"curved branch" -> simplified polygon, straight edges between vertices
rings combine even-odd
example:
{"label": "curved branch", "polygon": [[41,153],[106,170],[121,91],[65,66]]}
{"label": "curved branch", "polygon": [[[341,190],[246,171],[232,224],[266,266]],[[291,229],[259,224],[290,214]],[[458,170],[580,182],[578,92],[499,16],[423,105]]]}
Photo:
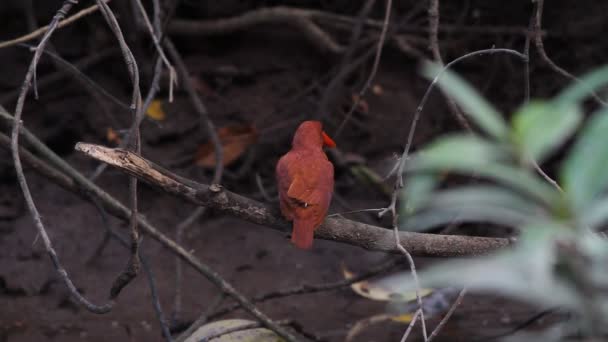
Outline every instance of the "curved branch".
{"label": "curved branch", "polygon": [[[291,226],[280,215],[277,209],[229,191],[216,184],[209,185],[201,184],[179,176],[129,151],[109,148],[99,145],[83,143],[78,143],[75,148],[90,157],[104,162],[132,175],[145,182],[164,191],[197,205],[211,208],[256,224],[287,232]],[[441,257],[475,255],[487,253],[511,244],[510,239],[442,235],[408,232],[399,232],[401,243],[412,255]],[[327,218],[314,234],[318,238],[350,244],[369,250],[398,253],[392,230],[345,219]]]}
{"label": "curved branch", "polygon": [[168,29],[169,33],[186,35],[190,34],[203,35],[218,35],[241,31],[256,26],[267,24],[278,24],[290,26],[302,32],[307,39],[323,51],[329,52],[333,54],[338,54],[342,53],[344,48],[339,44],[328,34],[321,29],[311,19],[313,12],[303,9],[284,7],[271,7],[251,11],[236,17],[205,21],[191,20],[174,20],[169,23]]}

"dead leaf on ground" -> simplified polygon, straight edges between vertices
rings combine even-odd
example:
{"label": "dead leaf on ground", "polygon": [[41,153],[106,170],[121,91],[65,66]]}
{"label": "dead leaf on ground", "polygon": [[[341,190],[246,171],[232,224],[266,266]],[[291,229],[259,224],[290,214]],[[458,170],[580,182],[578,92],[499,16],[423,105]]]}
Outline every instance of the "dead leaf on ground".
{"label": "dead leaf on ground", "polygon": [[[233,163],[243,155],[249,147],[255,143],[257,139],[257,131],[253,125],[249,124],[236,124],[218,128],[217,133],[222,146],[223,158],[222,162],[224,166],[228,166]],[[195,157],[195,161],[196,165],[206,168],[211,168],[215,167],[215,156],[214,147],[211,142],[207,142],[199,147]]]}
{"label": "dead leaf on ground", "polygon": [[146,111],[146,115],[151,119],[155,120],[156,121],[162,121],[166,119],[166,114],[163,109],[162,106],[162,101],[157,99],[154,99],[150,104]]}
{"label": "dead leaf on ground", "polygon": [[[403,284],[403,279],[404,275],[401,273],[397,273],[374,280],[365,280],[352,284],[351,287],[356,293],[366,298],[379,301],[402,302],[408,302],[416,299],[416,295],[415,291],[406,291],[401,288],[401,284]],[[342,265],[343,274],[346,279],[351,279],[356,276],[355,274],[346,269],[346,266]],[[432,293],[434,289],[423,289],[420,290],[420,296],[424,297]]]}

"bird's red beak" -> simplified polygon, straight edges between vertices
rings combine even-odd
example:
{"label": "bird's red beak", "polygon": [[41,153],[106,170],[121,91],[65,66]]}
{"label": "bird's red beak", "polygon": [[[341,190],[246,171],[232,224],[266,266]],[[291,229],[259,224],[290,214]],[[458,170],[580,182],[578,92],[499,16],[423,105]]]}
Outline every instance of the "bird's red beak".
{"label": "bird's red beak", "polygon": [[336,144],[323,130],[322,135],[323,141],[323,145],[328,147],[332,148],[336,147]]}

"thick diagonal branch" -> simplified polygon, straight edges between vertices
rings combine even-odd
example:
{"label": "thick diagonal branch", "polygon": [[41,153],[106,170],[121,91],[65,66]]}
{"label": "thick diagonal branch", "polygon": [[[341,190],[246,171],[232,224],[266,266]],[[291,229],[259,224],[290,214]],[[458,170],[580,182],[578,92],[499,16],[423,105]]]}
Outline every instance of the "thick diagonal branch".
{"label": "thick diagonal branch", "polygon": [[[95,159],[102,161],[132,175],[149,184],[194,204],[211,208],[256,224],[279,230],[285,231],[289,230],[289,223],[282,218],[276,209],[229,191],[217,185],[206,185],[178,176],[143,158],[126,150],[109,148],[95,144],[77,143],[76,149]],[[412,255],[421,256],[437,256],[441,257],[475,255],[486,253],[510,245],[509,239],[442,235],[408,232],[400,232],[400,240]],[[399,253],[394,241],[393,231],[387,229],[345,219],[328,218],[314,234],[318,238],[350,244],[369,250]]]}

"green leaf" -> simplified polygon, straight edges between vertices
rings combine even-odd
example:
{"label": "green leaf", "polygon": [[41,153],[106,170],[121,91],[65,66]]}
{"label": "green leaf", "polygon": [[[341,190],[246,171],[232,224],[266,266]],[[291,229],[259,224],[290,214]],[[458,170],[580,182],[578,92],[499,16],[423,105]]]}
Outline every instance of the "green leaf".
{"label": "green leaf", "polygon": [[605,189],[608,184],[608,109],[603,109],[592,116],[584,127],[563,165],[561,169],[561,178],[564,189],[576,212],[577,211],[583,210],[597,195]]}
{"label": "green leaf", "polygon": [[480,223],[488,223],[511,227],[517,227],[527,222],[530,217],[510,208],[505,208],[489,205],[479,205],[474,207],[459,205],[458,206],[442,207],[432,207],[425,211],[406,218],[399,228],[410,231],[422,231],[437,227],[443,226],[453,223],[473,222]]}
{"label": "green leaf", "polygon": [[582,214],[579,215],[579,226],[588,228],[594,230],[606,224],[608,220],[608,197],[604,197],[595,201],[591,204],[583,209]]}
{"label": "green leaf", "polygon": [[507,159],[509,156],[506,149],[500,146],[480,137],[472,135],[448,135],[438,139],[425,148],[414,156],[411,161],[407,163],[406,168],[410,166],[416,169],[427,169],[439,172],[447,171],[451,167],[477,167],[501,160]]}
{"label": "green leaf", "polygon": [[402,213],[407,214],[414,212],[427,203],[438,181],[436,176],[429,174],[416,174],[407,178],[404,189],[401,192]]}
{"label": "green leaf", "polygon": [[505,188],[481,185],[483,186],[468,186],[434,193],[424,211],[405,219],[403,227],[409,230],[423,230],[456,221],[461,222],[484,222],[516,227],[524,223],[536,220],[543,216],[542,208],[531,200]]}
{"label": "green leaf", "polygon": [[[574,310],[580,312],[586,309],[585,302],[582,297],[571,284],[571,280],[555,271],[555,266],[558,259],[555,246],[556,240],[560,239],[573,238],[574,232],[560,225],[545,222],[524,227],[519,242],[514,249],[506,250],[491,256],[485,256],[481,258],[448,261],[429,268],[419,273],[420,282],[422,287],[440,287],[444,286],[465,287],[473,291],[488,292],[501,294],[545,307],[556,306]],[[411,277],[403,278],[404,290],[416,287],[416,283]]]}
{"label": "green leaf", "polygon": [[514,115],[512,123],[513,128],[512,133],[513,140],[519,147],[521,152],[526,159],[529,158],[539,163],[555,149],[565,142],[571,134],[575,131],[582,119],[582,113],[579,106],[564,104],[557,105],[550,103],[536,101],[530,103],[522,108]]}
{"label": "green leaf", "polygon": [[592,92],[604,86],[608,85],[608,66],[605,66],[588,73],[581,78],[579,82],[572,82],[572,84],[564,90],[556,97],[555,101],[561,103],[578,103],[585,99]]}
{"label": "green leaf", "polygon": [[489,103],[472,87],[466,82],[454,74],[436,64],[430,63],[426,63],[423,67],[423,75],[434,82],[438,82],[444,92],[454,99],[464,110],[465,114],[472,120],[485,132],[491,136],[499,140],[506,139],[508,132],[508,128],[501,114]]}
{"label": "green leaf", "polygon": [[473,175],[490,179],[514,188],[523,193],[533,196],[547,205],[552,206],[558,193],[555,189],[526,170],[515,168],[499,162],[508,160],[509,154],[507,149],[499,145],[491,143],[484,139],[470,135],[458,135],[441,138],[427,148],[417,153],[406,166],[405,171],[409,173],[424,172],[455,172],[468,176]]}

